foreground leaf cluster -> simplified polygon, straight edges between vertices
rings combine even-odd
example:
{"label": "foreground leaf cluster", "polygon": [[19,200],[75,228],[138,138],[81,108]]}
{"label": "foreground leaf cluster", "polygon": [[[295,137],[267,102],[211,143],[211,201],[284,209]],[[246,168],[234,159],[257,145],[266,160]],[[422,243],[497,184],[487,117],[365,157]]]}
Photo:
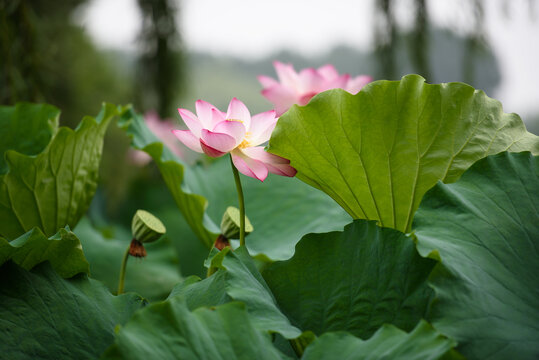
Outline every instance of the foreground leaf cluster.
{"label": "foreground leaf cluster", "polygon": [[[115,279],[127,235],[119,229],[111,236],[82,217],[94,192],[103,134],[113,116],[132,139],[133,147],[150,154],[187,224],[208,250],[219,233],[218,223],[225,208],[235,203],[232,178],[224,177],[226,161],[189,166],[180,162],[146,127],[142,117],[130,109],[106,105],[96,119],[86,117],[76,131],[57,127],[58,111],[52,107],[26,104],[0,109],[0,127],[22,141],[5,144],[0,180],[7,192],[0,193],[0,234],[0,301],[0,332],[9,359],[51,358],[162,359],[336,359],[505,359],[509,358],[536,359],[539,355],[539,296],[535,284],[539,283],[539,138],[527,132],[518,115],[503,113],[500,103],[461,83],[431,85],[418,76],[408,76],[399,81],[375,81],[355,96],[336,89],[318,95],[305,107],[294,107],[280,118],[268,150],[291,160],[300,180],[271,177],[264,184],[246,181],[247,213],[256,230],[247,239],[247,247],[211,251],[205,263],[212,276],[180,278],[172,237],[148,246],[150,257],[144,264],[129,264],[127,286],[154,302],[150,304],[135,293],[114,297]],[[27,117],[25,133],[15,126]],[[105,281],[106,287],[88,276]]]}
{"label": "foreground leaf cluster", "polygon": [[[4,174],[0,173],[0,236],[12,240],[37,226],[47,236],[51,236],[66,225],[74,228],[80,219],[86,212],[97,187],[99,165],[102,151],[104,134],[111,120],[119,113],[119,109],[111,104],[105,104],[96,118],[86,116],[75,130],[64,127],[58,128],[59,110],[49,105],[37,105],[21,103],[13,107],[0,107],[0,128],[6,129],[2,133],[2,139],[10,139],[17,147],[1,149],[0,170],[4,168]],[[41,139],[51,139],[48,144]],[[10,141],[4,144],[10,147]]]}

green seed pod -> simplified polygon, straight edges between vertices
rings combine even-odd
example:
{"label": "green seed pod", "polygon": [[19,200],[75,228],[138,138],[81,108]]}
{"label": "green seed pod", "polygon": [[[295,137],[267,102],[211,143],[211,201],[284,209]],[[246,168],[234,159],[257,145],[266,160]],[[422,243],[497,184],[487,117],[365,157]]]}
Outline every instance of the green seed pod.
{"label": "green seed pod", "polygon": [[[221,234],[228,239],[238,239],[240,232],[240,214],[239,210],[235,207],[229,206],[226,210],[223,216],[220,228],[221,230]],[[246,236],[253,231],[253,227],[250,222],[246,216],[245,227],[245,232]]]}
{"label": "green seed pod", "polygon": [[149,243],[158,240],[166,232],[166,228],[160,220],[150,213],[144,210],[138,210],[135,214],[132,221],[132,232],[133,238],[142,243]]}

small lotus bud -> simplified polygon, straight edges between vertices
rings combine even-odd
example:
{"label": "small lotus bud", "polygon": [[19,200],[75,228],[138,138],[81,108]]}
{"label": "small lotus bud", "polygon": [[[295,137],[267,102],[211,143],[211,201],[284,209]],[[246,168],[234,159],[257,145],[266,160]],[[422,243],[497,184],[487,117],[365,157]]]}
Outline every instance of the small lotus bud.
{"label": "small lotus bud", "polygon": [[224,235],[220,234],[216,239],[214,243],[214,247],[218,249],[220,251],[224,249],[226,247],[230,247],[230,243],[229,241]]}
{"label": "small lotus bud", "polygon": [[135,239],[132,239],[129,250],[129,255],[139,258],[145,258],[147,255],[146,249],[145,249],[143,244]]}
{"label": "small lotus bud", "polygon": [[157,240],[166,232],[166,228],[160,220],[150,213],[144,210],[138,210],[135,214],[132,221],[132,234],[134,239],[141,243],[149,243]]}
{"label": "small lotus bud", "polygon": [[[238,239],[240,232],[240,210],[233,206],[227,208],[223,216],[220,228],[223,236],[228,239]],[[245,234],[247,235],[253,231],[253,227],[250,222],[246,216],[245,227]]]}

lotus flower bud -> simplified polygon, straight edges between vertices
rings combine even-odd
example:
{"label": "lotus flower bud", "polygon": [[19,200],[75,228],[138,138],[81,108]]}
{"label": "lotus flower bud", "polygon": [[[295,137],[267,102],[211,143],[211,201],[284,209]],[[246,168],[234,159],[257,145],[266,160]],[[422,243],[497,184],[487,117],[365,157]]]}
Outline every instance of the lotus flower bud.
{"label": "lotus flower bud", "polygon": [[[223,216],[220,227],[222,235],[227,239],[238,239],[240,232],[240,210],[233,206],[227,208]],[[247,217],[245,217],[245,234],[247,235],[253,231],[253,227]]]}
{"label": "lotus flower bud", "polygon": [[144,210],[138,210],[135,214],[132,221],[132,234],[134,239],[141,243],[149,243],[158,240],[166,232],[166,228],[160,220],[150,213]]}

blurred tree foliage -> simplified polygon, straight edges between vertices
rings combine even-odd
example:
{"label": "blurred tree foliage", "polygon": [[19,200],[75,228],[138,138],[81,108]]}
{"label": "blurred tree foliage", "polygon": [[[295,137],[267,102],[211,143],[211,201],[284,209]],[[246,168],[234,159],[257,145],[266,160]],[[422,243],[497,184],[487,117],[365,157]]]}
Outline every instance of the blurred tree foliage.
{"label": "blurred tree foliage", "polygon": [[[143,111],[153,109],[158,111],[161,117],[172,116],[178,99],[185,95],[184,84],[186,59],[177,25],[178,1],[170,0],[136,0],[142,15],[142,27],[139,37],[140,54],[137,61],[123,54],[108,52],[96,49],[82,29],[70,22],[71,14],[88,0],[68,0],[58,1],[36,0],[0,0],[0,104],[11,104],[17,101],[46,101],[63,109],[62,122],[72,124],[77,123],[83,114],[93,114],[103,100],[120,103],[134,102],[136,108]],[[412,66],[408,71],[422,74],[429,82],[435,82],[435,55],[432,51],[435,28],[429,24],[428,0],[410,0],[409,4],[413,6],[413,25],[411,30],[400,29],[395,20],[397,0],[376,0],[375,38],[376,48],[374,53],[376,60],[375,78],[396,79],[401,75],[402,62],[409,62]],[[487,56],[490,51],[484,35],[483,25],[484,19],[483,0],[473,0],[463,4],[469,12],[471,28],[465,40],[466,45],[459,58],[462,73],[459,79],[474,85],[479,70],[477,58]],[[406,59],[401,58],[403,49],[407,54]],[[492,82],[496,82],[496,74],[492,74]]]}
{"label": "blurred tree foliage", "polygon": [[[18,101],[47,102],[53,104],[62,110],[61,120],[64,125],[75,126],[84,115],[95,114],[103,101],[118,103],[132,103],[135,99],[135,106],[142,111],[157,108],[162,116],[173,114],[172,100],[177,99],[180,87],[181,65],[180,39],[175,24],[175,11],[169,0],[138,0],[144,17],[143,29],[140,38],[142,53],[138,62],[129,59],[125,54],[97,49],[83,29],[71,22],[73,11],[85,4],[87,0],[65,0],[59,1],[37,0],[0,0],[0,104],[12,104]],[[139,78],[133,76],[136,70]]]}
{"label": "blurred tree foliage", "polygon": [[466,51],[463,60],[464,77],[471,83],[474,80],[475,74],[473,62],[473,58],[488,48],[487,40],[486,39],[483,25],[484,23],[484,9],[481,0],[473,0],[471,3],[471,8],[473,23],[473,29],[466,42]]}
{"label": "blurred tree foliage", "polygon": [[427,79],[431,79],[431,73],[428,55],[429,53],[429,37],[428,18],[426,0],[415,0],[415,22],[414,27],[411,33],[409,45],[411,53],[412,62],[417,69],[420,69],[421,75]]}
{"label": "blurred tree foliage", "polygon": [[[12,104],[19,101],[44,102],[53,104],[62,110],[61,125],[76,126],[84,115],[95,115],[99,110],[103,101],[121,104],[133,103],[140,112],[157,109],[163,117],[173,115],[178,104],[172,104],[178,99],[182,74],[181,40],[176,27],[175,17],[178,10],[170,0],[138,0],[143,20],[139,41],[140,52],[134,53],[97,49],[83,29],[72,21],[74,14],[88,4],[89,0],[0,0],[0,104]],[[109,220],[120,221],[131,218],[133,208],[127,209],[122,213],[119,207],[128,195],[130,184],[135,177],[143,176],[146,184],[162,185],[159,175],[150,168],[143,172],[128,160],[127,152],[129,141],[123,131],[111,126],[105,139],[105,145],[100,174],[100,192],[108,201],[100,208]]]}
{"label": "blurred tree foliage", "polygon": [[377,21],[375,23],[375,43],[376,41],[375,53],[379,62],[379,73],[377,78],[388,79],[396,79],[395,58],[395,45],[397,29],[393,12],[393,0],[381,0],[375,2],[377,11],[376,16]]}
{"label": "blurred tree foliage", "polygon": [[0,0],[1,51],[0,58],[0,103],[5,104],[12,104],[18,101],[47,102],[53,104],[62,110],[61,122],[65,125],[74,126],[81,120],[82,116],[97,113],[103,101],[126,103],[132,96],[132,87],[126,73],[121,73],[111,60],[112,56],[97,50],[83,30],[70,22],[72,11],[86,1],[84,0],[49,1],[45,0]]}
{"label": "blurred tree foliage", "polygon": [[143,16],[142,29],[138,39],[142,52],[138,62],[137,81],[137,102],[145,109],[155,109],[163,117],[170,116],[176,112],[172,111],[177,107],[174,103],[182,93],[183,65],[183,60],[180,37],[176,25],[177,8],[172,0],[137,0]]}
{"label": "blurred tree foliage", "polygon": [[[400,77],[396,68],[396,60],[401,61],[397,52],[399,35],[403,32],[398,30],[394,13],[396,5],[396,0],[382,0],[376,1],[375,14],[377,18],[375,32],[375,53],[379,63],[377,78],[396,79]],[[410,0],[413,7],[413,29],[406,34],[408,54],[413,66],[413,72],[421,75],[432,83],[432,61],[430,48],[433,29],[428,20],[428,2],[424,0]],[[464,4],[469,13],[469,22],[473,25],[465,40],[465,49],[462,59],[462,80],[473,85],[475,81],[477,57],[490,53],[490,49],[484,34],[484,5],[483,0],[474,0]],[[530,0],[530,4],[534,1]]]}

